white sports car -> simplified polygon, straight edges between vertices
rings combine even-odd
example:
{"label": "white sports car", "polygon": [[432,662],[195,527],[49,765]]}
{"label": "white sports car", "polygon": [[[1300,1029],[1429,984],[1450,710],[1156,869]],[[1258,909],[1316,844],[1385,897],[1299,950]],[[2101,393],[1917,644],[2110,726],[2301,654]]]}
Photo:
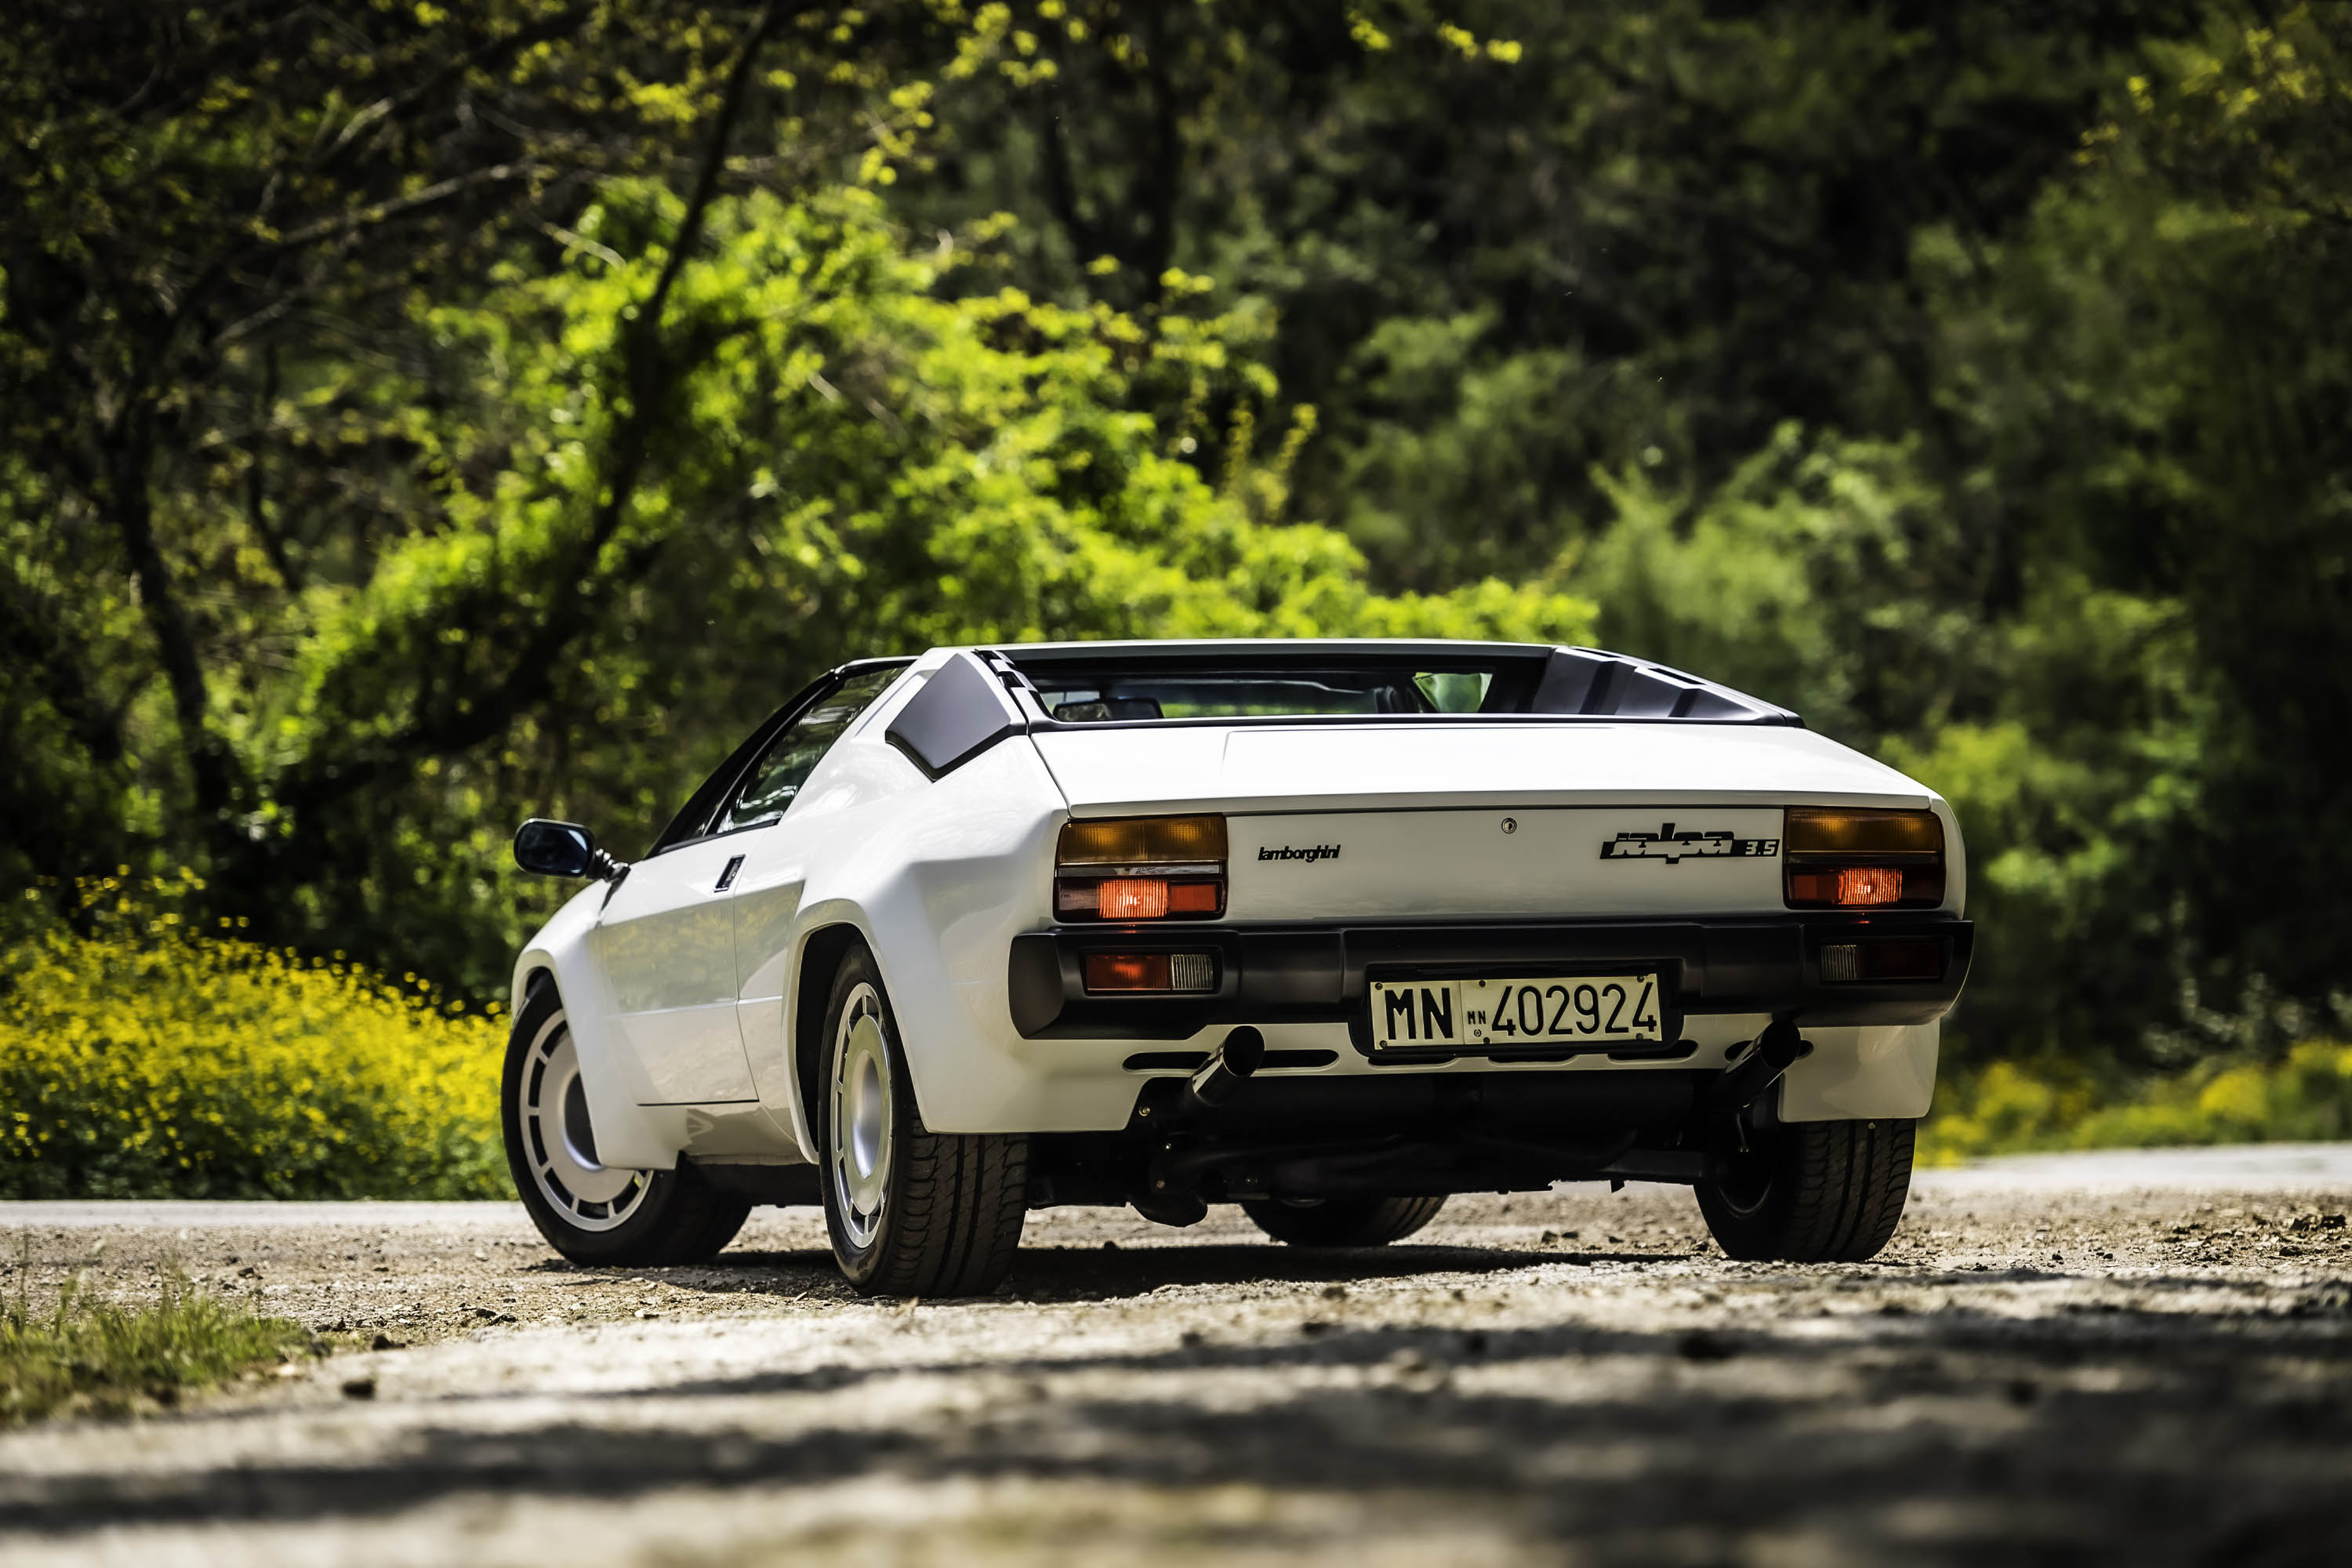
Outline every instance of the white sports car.
{"label": "white sports car", "polygon": [[1234,1201],[1270,1236],[1300,1246],[1372,1246],[1413,1233],[1455,1192],[1540,1190],[1564,1180],[1689,1184],[1717,1241],[1738,1258],[1864,1259],[1885,1243],[1907,1198],[1915,1122],[1930,1105],[1939,1031],[1970,963],[1961,840],[1948,804],[1920,784],[1805,729],[1793,713],[1662,666],[1581,647],[1411,641],[1234,641],[968,647],[844,665],[808,687],[742,742],[633,865],[614,860],[577,825],[527,822],[514,846],[526,869],[594,879],[520,953],[503,1089],[506,1138],[517,1188],[549,1242],[572,1260],[634,1265],[710,1257],[758,1203],[822,1203],[841,1268],[861,1289],[903,1296],[986,1292],[1005,1275],[1031,1207],[1108,1204],[1179,1226]]}

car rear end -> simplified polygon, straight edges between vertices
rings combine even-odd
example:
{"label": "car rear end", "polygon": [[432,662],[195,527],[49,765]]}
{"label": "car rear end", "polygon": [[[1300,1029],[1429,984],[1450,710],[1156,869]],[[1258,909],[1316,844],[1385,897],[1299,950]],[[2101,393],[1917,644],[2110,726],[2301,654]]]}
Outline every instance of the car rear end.
{"label": "car rear end", "polygon": [[[1361,1196],[1539,1188],[1562,1179],[1654,1179],[1717,1186],[1741,1158],[1804,1123],[1909,1124],[1928,1108],[1940,1018],[1958,997],[1970,958],[1963,847],[1948,805],[1912,780],[1807,731],[1782,711],[1666,670],[1652,704],[1712,712],[1559,711],[1558,662],[1605,659],[1584,650],[1512,649],[1517,666],[1465,671],[1475,654],[1352,644],[1359,665],[1393,657],[1421,710],[1286,714],[1277,658],[1257,654],[1261,712],[1183,711],[1168,695],[1214,699],[1217,664],[1202,659],[1176,673],[1100,650],[1005,658],[1036,748],[1069,806],[1051,867],[1051,917],[1011,942],[1006,994],[1014,1029],[1042,1062],[1129,1080],[1120,1126],[1040,1143],[1038,1186],[1045,1201],[1132,1202],[1155,1217],[1183,1222],[1211,1201],[1310,1205]],[[1427,700],[1452,676],[1461,711]]]}

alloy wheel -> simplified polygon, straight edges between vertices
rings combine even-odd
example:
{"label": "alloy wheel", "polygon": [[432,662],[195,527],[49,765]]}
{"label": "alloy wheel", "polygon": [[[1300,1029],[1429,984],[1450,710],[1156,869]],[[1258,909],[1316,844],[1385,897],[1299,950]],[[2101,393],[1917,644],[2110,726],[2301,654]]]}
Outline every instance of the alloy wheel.
{"label": "alloy wheel", "polygon": [[646,1199],[650,1184],[646,1172],[609,1167],[599,1161],[576,1049],[562,1011],[557,1010],[543,1023],[530,1047],[522,1075],[520,1112],[532,1177],[539,1191],[570,1226],[591,1232],[612,1230],[625,1222]]}
{"label": "alloy wheel", "polygon": [[893,1149],[893,1079],[879,997],[872,984],[860,983],[846,998],[836,1026],[830,1098],[830,1173],[840,1220],[853,1246],[870,1247],[881,1230],[887,1201]]}

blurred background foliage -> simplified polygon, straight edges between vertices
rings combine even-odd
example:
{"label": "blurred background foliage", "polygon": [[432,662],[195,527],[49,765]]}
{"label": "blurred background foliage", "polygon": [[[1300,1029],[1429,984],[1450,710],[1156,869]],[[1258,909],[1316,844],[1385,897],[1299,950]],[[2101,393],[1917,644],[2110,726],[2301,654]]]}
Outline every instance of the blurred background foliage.
{"label": "blurred background foliage", "polygon": [[502,846],[523,815],[585,819],[629,853],[751,723],[839,658],[978,637],[1322,633],[1592,639],[1747,687],[1949,794],[1968,829],[1980,957],[1948,1051],[1977,1094],[1996,1058],[2065,1096],[2203,1062],[2301,1074],[2292,1044],[2348,1025],[2341,933],[2352,929],[2352,6],[2185,0],[1041,0],[694,7],[601,0],[210,7],[21,0],[0,35],[0,871],[21,922],[91,921],[85,878],[196,868],[192,920],[246,920],[250,938],[496,996],[514,943],[561,892],[512,876]]}
{"label": "blurred background foliage", "polygon": [[185,875],[164,879],[89,878],[76,891],[80,931],[59,923],[0,952],[0,1198],[16,1199],[178,1197],[490,1199],[511,1192],[498,1122],[498,1066],[506,1030],[498,1005],[470,1009],[412,972],[395,981],[337,953],[305,955],[251,942],[249,921],[202,915],[204,883]]}

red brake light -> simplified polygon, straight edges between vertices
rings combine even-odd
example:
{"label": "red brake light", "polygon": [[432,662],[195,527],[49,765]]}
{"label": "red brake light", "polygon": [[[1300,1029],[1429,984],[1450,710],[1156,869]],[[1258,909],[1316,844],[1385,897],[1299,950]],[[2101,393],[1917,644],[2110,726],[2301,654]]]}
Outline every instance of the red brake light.
{"label": "red brake light", "polygon": [[1168,913],[1174,914],[1214,915],[1221,912],[1223,888],[1222,882],[1192,881],[1168,883]]}

